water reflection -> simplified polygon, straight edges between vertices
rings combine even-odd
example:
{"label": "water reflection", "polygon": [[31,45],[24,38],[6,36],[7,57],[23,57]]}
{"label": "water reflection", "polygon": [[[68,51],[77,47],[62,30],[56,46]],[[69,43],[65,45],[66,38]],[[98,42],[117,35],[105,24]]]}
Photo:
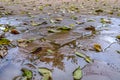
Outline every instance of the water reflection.
{"label": "water reflection", "polygon": [[[113,43],[115,40],[115,35],[119,33],[119,28],[118,26],[113,28],[114,27],[107,27],[109,28],[108,31],[100,31],[101,33],[94,36],[86,36],[81,38],[81,34],[77,34],[79,33],[90,34],[92,33],[87,33],[84,28],[85,28],[87,24],[89,27],[89,24],[85,23],[85,26],[81,27],[82,26],[77,26],[80,28],[72,28],[75,30],[71,30],[66,32],[61,33],[57,33],[48,34],[47,32],[48,27],[47,29],[46,27],[44,31],[46,35],[47,33],[46,37],[43,38],[47,39],[43,42],[39,39],[41,39],[41,37],[37,38],[37,40],[36,40],[31,43],[27,43],[27,46],[25,47],[17,47],[17,49],[13,49],[12,51],[9,51],[9,53],[6,57],[9,59],[12,59],[13,63],[20,63],[21,65],[16,64],[18,65],[17,66],[12,64],[12,66],[6,60],[7,64],[8,65],[3,66],[3,68],[0,67],[0,79],[6,80],[9,80],[8,78],[11,78],[10,76],[12,76],[12,77],[17,75],[20,74],[20,68],[24,67],[25,66],[29,67],[31,69],[37,73],[36,68],[41,67],[46,67],[52,69],[53,69],[53,78],[55,78],[55,80],[72,80],[72,73],[75,68],[79,66],[84,67],[87,63],[81,58],[76,56],[74,52],[77,51],[81,52],[81,51],[85,52],[85,54],[89,56],[93,59],[100,60],[102,60],[106,62],[110,62],[115,63],[116,61],[116,65],[118,60],[119,62],[119,56],[115,53],[115,49],[120,49],[118,48],[116,48],[116,44],[111,46],[115,46],[111,48],[110,48],[112,52],[113,53],[109,52],[109,56],[108,54],[102,54],[103,52],[96,54],[95,53],[97,52],[88,50],[91,48],[91,44],[98,42],[102,44],[101,46],[103,47],[103,44],[104,42],[106,47],[106,43]],[[28,33],[28,35],[27,36],[25,32],[24,35],[25,36],[29,38],[34,37],[36,37],[35,38],[39,36],[39,34],[36,36],[32,36],[37,34],[35,33],[40,30],[37,29],[41,29],[41,31],[44,29],[39,28],[40,26],[38,27],[33,27],[34,29]],[[41,49],[35,53],[31,53],[31,50],[37,47],[41,47],[43,49]],[[9,22],[5,18],[3,21],[4,22],[0,21],[5,24]],[[13,20],[10,20],[16,23],[14,25],[18,24],[18,25],[22,22],[17,22]],[[48,53],[48,49],[52,50],[54,52],[52,53]],[[117,25],[120,23],[116,23],[115,18],[113,24]],[[30,63],[34,66],[31,68],[31,65],[27,63]],[[118,58],[116,59],[115,59],[111,61],[112,58]],[[14,71],[13,74],[11,74],[9,73],[13,71]],[[4,75],[5,75],[8,77],[7,79],[6,79]],[[31,36],[30,33],[34,35]],[[113,55],[111,54],[114,53],[116,54]],[[101,17],[97,17],[97,19],[99,18]],[[5,63],[1,63],[1,65],[3,64]],[[99,27],[99,24],[95,24],[98,25]],[[7,38],[9,37],[7,36],[6,36]],[[23,38],[23,37],[24,36],[20,37]],[[89,17],[92,18],[94,17]],[[114,51],[112,51],[113,50],[114,48]],[[94,18],[96,18],[95,16]],[[68,22],[67,24],[69,24]],[[29,34],[30,36],[28,36]],[[12,36],[11,38],[13,38]],[[117,47],[119,47],[118,45]],[[68,77],[69,75],[69,79]]]}
{"label": "water reflection", "polygon": [[47,50],[51,48],[47,48],[47,46],[45,49],[45,47],[41,50],[43,51],[41,51],[37,54],[32,54],[30,58],[29,58],[32,62],[33,64],[34,62],[39,60],[39,62],[42,62],[47,64],[51,64],[51,65],[54,69],[55,67],[60,69],[63,70],[65,69],[65,63],[64,62],[66,57],[67,62],[69,59],[71,62],[72,63],[77,63],[77,61],[75,57],[75,55],[73,55],[74,50],[72,49],[68,46],[66,48],[66,46],[59,49],[55,50],[57,49],[50,49],[55,52],[54,53],[48,54]]}

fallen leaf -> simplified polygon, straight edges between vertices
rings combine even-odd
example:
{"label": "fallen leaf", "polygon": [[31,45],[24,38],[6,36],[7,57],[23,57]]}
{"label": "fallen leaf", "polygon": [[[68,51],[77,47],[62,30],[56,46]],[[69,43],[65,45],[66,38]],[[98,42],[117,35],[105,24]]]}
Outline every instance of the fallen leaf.
{"label": "fallen leaf", "polygon": [[97,2],[100,0],[95,0]]}
{"label": "fallen leaf", "polygon": [[47,53],[52,54],[55,52],[50,49],[47,49]]}
{"label": "fallen leaf", "polygon": [[5,32],[9,32],[10,31],[8,30],[15,29],[15,26],[12,26],[8,24],[1,24],[0,26],[0,30],[1,30]]}
{"label": "fallen leaf", "polygon": [[32,78],[33,75],[31,70],[29,70],[25,68],[24,67],[21,71],[23,72],[23,76],[28,78],[27,79],[27,80]]}
{"label": "fallen leaf", "polygon": [[71,28],[66,26],[62,26],[64,27],[59,27],[58,30],[67,30],[67,31],[71,30]]}
{"label": "fallen leaf", "polygon": [[83,58],[87,57],[83,54],[79,52],[75,52],[76,55],[82,58]]}
{"label": "fallen leaf", "polygon": [[38,48],[34,48],[31,52],[31,53],[36,54],[38,54],[41,50],[42,52],[42,47],[36,47]]}
{"label": "fallen leaf", "polygon": [[53,5],[49,4],[45,4],[46,8],[48,6],[49,7]]}
{"label": "fallen leaf", "polygon": [[85,23],[86,22],[82,22],[76,21],[76,24],[80,25]]}
{"label": "fallen leaf", "polygon": [[41,24],[33,22],[30,24],[33,26],[39,26]]}
{"label": "fallen leaf", "polygon": [[79,8],[77,6],[73,5],[72,4],[69,8],[70,11],[74,11],[79,12]]}
{"label": "fallen leaf", "polygon": [[52,80],[49,76],[49,74],[46,74],[44,75],[42,80]]}
{"label": "fallen leaf", "polygon": [[50,69],[43,67],[39,67],[39,71],[41,75],[50,74],[48,75],[52,76],[51,71]]}
{"label": "fallen leaf", "polygon": [[9,45],[10,44],[10,40],[9,40],[5,38],[0,38],[0,45]]}
{"label": "fallen leaf", "polygon": [[44,6],[42,5],[38,7],[41,12],[44,8]]}
{"label": "fallen leaf", "polygon": [[34,26],[38,26],[47,24],[47,22],[46,21],[40,22],[36,22],[32,21],[31,25]]}
{"label": "fallen leaf", "polygon": [[108,14],[112,14],[111,15],[115,13],[113,11],[109,11]]}
{"label": "fallen leaf", "polygon": [[18,76],[13,79],[14,80],[28,80],[27,77],[19,76]]}
{"label": "fallen leaf", "polygon": [[78,17],[74,15],[70,17],[72,18],[70,19],[77,20],[78,18]]}
{"label": "fallen leaf", "polygon": [[91,63],[92,61],[90,57],[88,56],[86,56],[85,60],[87,61],[85,62]]}
{"label": "fallen leaf", "polygon": [[7,15],[12,15],[13,12],[11,11],[4,11],[4,13],[2,14]]}
{"label": "fallen leaf", "polygon": [[101,23],[105,24],[108,23],[109,23],[110,25],[111,21],[107,19],[101,18]]}
{"label": "fallen leaf", "polygon": [[88,19],[90,20],[87,20],[87,22],[94,22],[96,21],[92,19]]}
{"label": "fallen leaf", "polygon": [[117,16],[120,17],[120,13],[118,13]]}
{"label": "fallen leaf", "polygon": [[82,71],[80,67],[80,66],[74,70],[73,75],[74,80],[80,80],[82,77]]}
{"label": "fallen leaf", "polygon": [[48,29],[49,34],[50,33],[54,33],[61,32],[60,30],[50,29]]}
{"label": "fallen leaf", "polygon": [[88,26],[90,27],[86,27],[85,30],[95,31],[96,30],[94,26]]}
{"label": "fallen leaf", "polygon": [[55,18],[56,21],[62,21],[64,19],[62,18]]}
{"label": "fallen leaf", "polygon": [[118,51],[116,52],[120,54],[120,50],[116,50]]}
{"label": "fallen leaf", "polygon": [[11,32],[13,34],[19,34],[19,33],[16,29],[12,29]]}
{"label": "fallen leaf", "polygon": [[102,51],[101,45],[96,43],[94,45],[94,49],[98,52]]}
{"label": "fallen leaf", "polygon": [[85,61],[89,63],[93,62],[92,61],[92,59],[88,56],[87,56],[84,54],[79,52],[75,52],[76,55],[82,58],[84,58]]}
{"label": "fallen leaf", "polygon": [[42,67],[40,67],[39,70],[38,70],[43,77],[42,80],[52,80],[52,73],[50,69]]}
{"label": "fallen leaf", "polygon": [[4,10],[6,9],[2,6],[0,6],[0,10]]}
{"label": "fallen leaf", "polygon": [[18,39],[17,42],[21,43],[26,41],[26,39]]}
{"label": "fallen leaf", "polygon": [[6,46],[0,46],[0,57],[3,58],[8,54],[8,50]]}
{"label": "fallen leaf", "polygon": [[96,30],[94,26],[90,26],[84,29],[87,30],[92,31],[92,34],[96,34]]}
{"label": "fallen leaf", "polygon": [[24,47],[28,46],[26,42],[26,39],[20,39],[18,40],[17,40],[19,48],[20,47]]}
{"label": "fallen leaf", "polygon": [[4,31],[6,28],[1,25],[0,26],[0,30]]}
{"label": "fallen leaf", "polygon": [[17,40],[18,44],[19,47],[24,47],[29,46],[27,44],[32,42],[36,39],[27,39],[29,40],[25,39],[19,39]]}
{"label": "fallen leaf", "polygon": [[102,13],[104,11],[102,9],[98,9],[94,11],[97,13]]}
{"label": "fallen leaf", "polygon": [[50,19],[50,23],[57,23],[57,21],[53,19]]}
{"label": "fallen leaf", "polygon": [[117,35],[116,38],[119,39],[120,39],[120,35]]}
{"label": "fallen leaf", "polygon": [[68,26],[73,27],[75,26],[75,24],[71,24]]}

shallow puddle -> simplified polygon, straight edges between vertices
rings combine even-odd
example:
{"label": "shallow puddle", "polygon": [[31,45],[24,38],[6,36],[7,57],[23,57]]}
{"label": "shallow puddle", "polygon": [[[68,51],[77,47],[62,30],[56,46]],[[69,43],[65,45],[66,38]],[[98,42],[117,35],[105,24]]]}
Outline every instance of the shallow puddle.
{"label": "shallow puddle", "polygon": [[[79,17],[78,20],[73,20],[66,16],[67,19],[64,20],[64,22],[56,23],[54,26],[54,23],[50,23],[50,19],[51,17],[52,16],[44,14],[46,15],[39,15],[35,16],[36,18],[26,17],[10,17],[0,18],[0,24],[4,25],[8,24],[15,27],[21,33],[19,34],[11,34],[9,31],[5,33],[5,38],[6,38],[10,39],[15,46],[16,47],[10,47],[8,51],[8,53],[5,57],[0,59],[0,80],[13,80],[14,77],[22,75],[21,69],[23,68],[27,68],[31,70],[32,70],[33,74],[34,74],[32,80],[41,80],[42,76],[38,73],[38,68],[40,67],[44,67],[48,68],[52,70],[52,76],[53,80],[73,80],[72,72],[79,66],[82,68],[83,74],[83,78],[80,80],[99,80],[111,80],[119,80],[120,72],[120,56],[117,52],[117,50],[120,50],[120,45],[118,40],[116,40],[116,36],[120,34],[120,30],[119,26],[120,20],[119,18],[114,18],[103,16],[88,16],[84,15]],[[67,26],[71,24],[71,22],[76,25],[70,30],[64,32],[56,33],[50,33],[49,34],[48,29],[57,29],[59,26],[63,26],[63,23]],[[81,52],[90,57],[93,61],[92,63],[87,63],[84,59],[79,57],[75,55],[75,52]],[[102,51],[100,52],[96,52],[93,48],[93,44],[94,44],[97,43],[101,45],[102,47]],[[39,22],[40,21],[45,21],[48,23],[35,26],[31,25],[31,21]],[[96,31],[96,34],[92,34],[92,30],[85,30],[85,28],[91,26],[91,25],[95,27]],[[103,25],[100,21],[102,19],[100,18],[110,19],[111,23],[107,23]],[[21,44],[15,41],[20,39],[23,39],[29,40],[26,43],[25,40],[23,40],[23,45],[21,41]],[[75,22],[79,20],[83,21],[85,25],[81,24],[78,24]],[[39,20],[35,19],[37,18],[41,18],[44,16],[48,19]],[[31,53],[32,50],[39,47],[39,48],[36,52]],[[95,20],[91,22],[87,20]],[[30,42],[28,42],[32,40],[34,41]]]}

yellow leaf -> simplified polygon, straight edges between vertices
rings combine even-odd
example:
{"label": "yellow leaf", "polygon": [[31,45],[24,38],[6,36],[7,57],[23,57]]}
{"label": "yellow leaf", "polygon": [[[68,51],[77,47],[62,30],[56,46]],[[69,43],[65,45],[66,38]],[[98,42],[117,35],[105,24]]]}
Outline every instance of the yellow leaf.
{"label": "yellow leaf", "polygon": [[117,35],[116,38],[119,39],[120,39],[120,35]]}
{"label": "yellow leaf", "polygon": [[78,69],[75,69],[74,73],[73,71],[73,76],[74,80],[80,80],[81,79],[83,75],[82,76],[82,71],[80,67],[76,68]]}
{"label": "yellow leaf", "polygon": [[99,52],[102,51],[101,45],[96,43],[94,45],[94,49]]}

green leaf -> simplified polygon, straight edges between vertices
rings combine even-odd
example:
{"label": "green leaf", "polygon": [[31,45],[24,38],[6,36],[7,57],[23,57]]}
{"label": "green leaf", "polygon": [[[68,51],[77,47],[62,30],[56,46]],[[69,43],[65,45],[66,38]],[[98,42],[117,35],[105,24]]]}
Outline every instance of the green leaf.
{"label": "green leaf", "polygon": [[82,58],[85,58],[86,56],[84,54],[77,52],[75,52],[76,55]]}
{"label": "green leaf", "polygon": [[76,24],[80,25],[85,23],[86,22],[82,22],[76,21]]}
{"label": "green leaf", "polygon": [[117,52],[118,53],[120,54],[120,51],[118,49]]}
{"label": "green leaf", "polygon": [[86,56],[85,60],[87,61],[85,62],[91,63],[92,61],[90,57],[88,56]]}
{"label": "green leaf", "polygon": [[13,79],[14,80],[28,80],[27,77],[19,76],[18,76]]}
{"label": "green leaf", "polygon": [[22,69],[23,75],[23,76],[28,77],[26,78],[31,79],[33,75],[31,70],[29,70],[24,68]]}
{"label": "green leaf", "polygon": [[41,9],[41,12],[44,8],[44,6],[42,5],[38,7],[40,11]]}
{"label": "green leaf", "polygon": [[71,24],[68,26],[73,27],[75,26],[75,24]]}
{"label": "green leaf", "polygon": [[116,38],[119,39],[120,39],[120,35],[117,35]]}
{"label": "green leaf", "polygon": [[71,28],[66,26],[62,26],[64,27],[60,27],[57,29],[62,30],[71,30]]}
{"label": "green leaf", "polygon": [[49,34],[50,33],[54,33],[61,32],[61,31],[53,29],[48,29]]}
{"label": "green leaf", "polygon": [[47,68],[44,67],[40,67],[38,71],[39,71],[41,75],[49,74],[51,77],[52,73],[51,75],[51,70]]}
{"label": "green leaf", "polygon": [[87,20],[87,22],[94,22],[96,21],[92,19],[88,19],[90,20]]}
{"label": "green leaf", "polygon": [[75,11],[79,12],[79,8],[77,6],[73,5],[72,4],[69,8],[70,11]]}
{"label": "green leaf", "polygon": [[10,44],[10,40],[9,40],[5,38],[0,38],[0,45],[9,45]]}
{"label": "green leaf", "polygon": [[75,52],[76,55],[82,58],[84,58],[85,61],[89,63],[93,62],[92,61],[90,57],[85,55],[86,54],[78,53],[80,52]]}
{"label": "green leaf", "polygon": [[100,0],[95,0],[97,2]]}
{"label": "green leaf", "polygon": [[9,32],[10,31],[8,30],[15,29],[15,26],[12,26],[8,24],[5,25],[3,24],[0,25],[0,30],[1,30],[5,32]]}
{"label": "green leaf", "polygon": [[41,25],[41,23],[37,23],[33,21],[31,24],[33,26],[37,26]]}
{"label": "green leaf", "polygon": [[120,13],[118,13],[117,16],[120,17]]}
{"label": "green leaf", "polygon": [[74,80],[80,80],[82,77],[82,71],[80,67],[80,66],[76,69],[75,70],[73,73],[73,76]]}
{"label": "green leaf", "polygon": [[56,21],[62,21],[64,19],[62,18],[58,17],[60,18],[55,18]]}
{"label": "green leaf", "polygon": [[102,9],[98,9],[94,11],[97,13],[102,13],[104,11]]}
{"label": "green leaf", "polygon": [[101,18],[101,23],[105,24],[108,23],[109,23],[110,25],[111,21],[107,19]]}
{"label": "green leaf", "polygon": [[55,52],[50,49],[47,49],[47,51],[50,55],[51,54]]}
{"label": "green leaf", "polygon": [[74,15],[73,16],[72,14],[71,19],[76,20],[78,19],[78,17]]}
{"label": "green leaf", "polygon": [[52,74],[50,69],[42,67],[40,67],[39,70],[38,70],[43,77],[43,79],[41,80],[52,80]]}
{"label": "green leaf", "polygon": [[51,80],[51,79],[49,75],[50,74],[46,74],[44,75],[42,80]]}
{"label": "green leaf", "polygon": [[52,19],[50,19],[50,23],[55,23],[56,21]]}

